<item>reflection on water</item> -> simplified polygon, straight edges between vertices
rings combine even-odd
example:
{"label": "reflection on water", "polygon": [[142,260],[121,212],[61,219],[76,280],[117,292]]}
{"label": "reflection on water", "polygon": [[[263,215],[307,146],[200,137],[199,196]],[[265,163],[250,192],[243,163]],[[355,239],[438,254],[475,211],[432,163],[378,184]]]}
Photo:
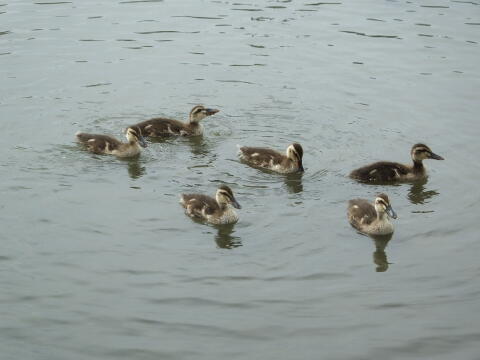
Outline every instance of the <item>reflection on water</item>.
{"label": "reflection on water", "polygon": [[219,248],[231,249],[242,246],[241,238],[237,236],[233,236],[235,224],[227,224],[225,225],[220,225],[214,226],[218,231],[215,236],[215,240]]}
{"label": "reflection on water", "polygon": [[202,155],[207,154],[210,152],[211,148],[210,144],[208,142],[204,137],[205,136],[195,136],[191,137],[188,137],[184,138],[184,142],[188,144],[190,147],[190,151],[195,155]]}
{"label": "reflection on water", "polygon": [[144,166],[142,166],[138,158],[133,158],[128,160],[128,172],[129,176],[133,179],[137,179],[144,175],[145,175],[146,169]]}
{"label": "reflection on water", "polygon": [[424,179],[413,182],[410,189],[408,193],[408,198],[412,204],[423,204],[429,199],[439,194],[439,192],[435,190],[426,190],[425,186],[429,180],[425,177]]}
{"label": "reflection on water", "polygon": [[167,144],[167,145],[173,142],[179,142],[186,145],[190,147],[190,151],[195,155],[203,155],[208,154],[211,150],[212,146],[208,141],[203,135],[197,136],[170,136],[166,136],[158,137],[150,137],[149,140],[152,143]]}
{"label": "reflection on water", "polygon": [[288,191],[293,194],[302,192],[303,190],[302,178],[304,173],[302,172],[296,172],[298,173],[287,174],[284,178],[284,182]]}
{"label": "reflection on water", "polygon": [[379,236],[381,235],[374,236],[370,236],[374,242],[376,248],[373,254],[373,262],[377,265],[376,272],[384,272],[388,270],[389,264],[385,250],[388,243],[392,237],[393,233],[387,235]]}

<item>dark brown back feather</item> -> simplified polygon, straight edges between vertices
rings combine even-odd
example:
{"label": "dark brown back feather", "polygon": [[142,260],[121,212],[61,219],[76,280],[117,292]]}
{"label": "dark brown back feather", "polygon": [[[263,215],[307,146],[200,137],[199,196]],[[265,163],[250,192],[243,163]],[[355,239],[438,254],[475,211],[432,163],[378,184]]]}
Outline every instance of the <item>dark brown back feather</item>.
{"label": "dark brown back feather", "polygon": [[188,124],[185,124],[180,121],[172,119],[164,118],[152,118],[154,119],[147,120],[134,125],[140,128],[143,136],[153,136],[151,137],[160,136],[164,136],[173,135],[172,133],[180,135],[182,130],[184,131],[188,131]]}
{"label": "dark brown back feather", "polygon": [[406,166],[400,163],[392,162],[380,161],[360,168],[355,170],[350,173],[351,178],[363,181],[374,182],[385,182],[392,181],[396,180],[397,174],[401,175],[407,175],[410,169]]}
{"label": "dark brown back feather", "polygon": [[100,153],[104,152],[106,148],[106,144],[109,143],[109,149],[112,150],[118,149],[118,148],[122,143],[118,140],[110,136],[106,135],[89,134],[85,133],[78,133],[77,136],[78,141],[88,146],[89,150],[95,153]]}
{"label": "dark brown back feather", "polygon": [[205,213],[209,215],[213,214],[220,209],[218,204],[215,199],[209,196],[200,194],[183,194],[184,206],[190,206],[194,213],[201,215],[203,209],[205,208]]}
{"label": "dark brown back feather", "polygon": [[371,203],[364,199],[354,199],[349,201],[348,212],[349,221],[355,228],[359,228],[360,224],[369,224],[373,222],[377,218],[377,214],[375,208]]}
{"label": "dark brown back feather", "polygon": [[[240,149],[243,154],[247,160],[254,162],[262,163],[269,162],[272,158],[275,163],[280,163],[284,160],[284,155],[274,150],[266,148],[256,147],[241,147]],[[256,156],[251,156],[254,154],[259,154]]]}

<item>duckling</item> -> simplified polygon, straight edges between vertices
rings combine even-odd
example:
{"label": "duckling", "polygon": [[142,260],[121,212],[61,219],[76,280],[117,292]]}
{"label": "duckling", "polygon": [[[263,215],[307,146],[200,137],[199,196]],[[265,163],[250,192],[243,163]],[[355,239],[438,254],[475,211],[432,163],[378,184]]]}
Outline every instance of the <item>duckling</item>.
{"label": "duckling", "polygon": [[357,180],[365,182],[379,182],[402,181],[408,181],[426,178],[427,174],[422,162],[422,160],[427,159],[444,160],[444,158],[432,152],[432,151],[427,145],[419,143],[414,145],[411,150],[411,156],[413,161],[413,165],[406,165],[394,162],[389,162],[383,161],[374,163],[355,170],[350,173],[350,177]]}
{"label": "duckling", "polygon": [[304,171],[302,160],[303,156],[303,150],[300,144],[294,143],[287,147],[286,156],[272,149],[256,147],[239,147],[239,156],[241,160],[251,166],[263,168],[284,174]]}
{"label": "duckling", "polygon": [[182,194],[179,201],[186,210],[186,214],[191,217],[200,219],[213,224],[230,224],[238,221],[238,216],[231,206],[240,210],[241,207],[235,198],[231,189],[227,185],[222,185],[217,190],[215,199],[206,195],[198,194]]}
{"label": "duckling", "polygon": [[189,115],[189,123],[184,123],[176,120],[165,118],[155,118],[141,122],[135,125],[140,128],[144,136],[156,137],[173,135],[182,136],[198,136],[203,134],[203,125],[199,122],[206,117],[217,113],[220,110],[216,109],[206,108],[202,105],[198,105],[193,107]]}
{"label": "duckling", "polygon": [[141,132],[140,128],[136,127],[129,127],[126,131],[126,137],[129,143],[124,143],[110,136],[104,135],[90,134],[78,132],[76,134],[77,140],[86,146],[88,150],[96,154],[111,154],[120,157],[130,157],[138,155],[141,151],[140,146],[145,147],[147,146]]}
{"label": "duckling", "polygon": [[377,195],[373,204],[364,199],[355,199],[349,201],[348,212],[348,218],[351,225],[358,230],[363,233],[371,235],[385,235],[393,233],[394,230],[393,225],[389,220],[390,217],[396,220],[397,216],[390,204],[388,196],[384,194]]}

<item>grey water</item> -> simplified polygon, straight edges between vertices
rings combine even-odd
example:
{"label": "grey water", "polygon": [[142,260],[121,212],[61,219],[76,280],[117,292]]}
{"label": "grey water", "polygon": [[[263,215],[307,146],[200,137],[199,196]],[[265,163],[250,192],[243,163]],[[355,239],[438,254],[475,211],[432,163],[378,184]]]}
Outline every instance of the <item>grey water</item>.
{"label": "grey water", "polygon": [[[0,359],[9,359],[478,359],[480,338],[479,185],[480,3],[476,0],[398,1],[392,0],[288,1],[138,0],[134,1],[54,0],[0,0],[0,117],[2,134],[0,168]],[[221,110],[204,121],[205,133],[201,138],[170,138],[151,142],[139,158],[128,160],[90,154],[74,142],[75,131],[86,131],[123,137],[123,127],[158,115],[186,120],[189,110],[198,103]],[[430,176],[426,181],[396,185],[364,185],[347,177],[352,169],[376,160],[410,161],[410,147],[423,141],[446,160],[425,162]],[[221,183],[230,185],[242,207],[237,225],[214,227],[190,220],[177,202],[182,191],[212,194]],[[358,234],[346,221],[346,205],[352,197],[372,199],[377,192],[387,193],[398,216],[391,239],[374,239]],[[284,151],[293,140],[304,145],[304,175],[280,176],[248,167],[237,160],[237,145],[264,146]]]}

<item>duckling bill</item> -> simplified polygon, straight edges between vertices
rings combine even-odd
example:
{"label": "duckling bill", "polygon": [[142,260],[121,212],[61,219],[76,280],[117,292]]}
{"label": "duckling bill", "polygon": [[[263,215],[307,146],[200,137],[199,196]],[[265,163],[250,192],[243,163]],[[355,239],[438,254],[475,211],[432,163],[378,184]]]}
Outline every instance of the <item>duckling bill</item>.
{"label": "duckling bill", "polygon": [[119,157],[132,157],[138,155],[141,151],[140,146],[146,147],[147,145],[142,135],[141,130],[137,127],[129,127],[126,131],[126,137],[128,141],[126,144],[113,137],[106,135],[91,134],[79,132],[76,135],[77,141],[86,146],[87,150],[96,154],[110,154]]}
{"label": "duckling bill", "polygon": [[389,217],[396,219],[397,216],[390,203],[388,196],[384,194],[377,195],[373,204],[364,199],[354,199],[349,201],[348,211],[347,211],[350,224],[355,228],[361,232],[370,235],[385,235],[393,233],[394,229],[393,224],[389,221]]}
{"label": "duckling bill", "polygon": [[193,218],[197,218],[212,224],[227,224],[236,223],[238,220],[238,216],[232,208],[240,209],[241,207],[235,198],[231,189],[228,186],[224,185],[218,188],[215,198],[200,194],[182,194],[180,198],[180,203],[186,210],[187,215]]}
{"label": "duckling bill", "polygon": [[251,166],[258,167],[285,174],[304,171],[303,164],[303,149],[301,145],[297,143],[289,144],[285,155],[271,149],[258,147],[240,147],[239,152],[239,156],[242,161]]}
{"label": "duckling bill", "polygon": [[203,134],[203,126],[200,121],[209,116],[216,114],[219,110],[217,109],[207,108],[201,105],[197,105],[190,111],[188,124],[177,120],[165,118],[155,118],[138,123],[135,126],[140,128],[144,136],[154,137],[171,136],[171,135],[178,136],[198,136]]}
{"label": "duckling bill", "polygon": [[351,172],[350,177],[356,180],[367,182],[382,182],[409,181],[423,179],[428,175],[422,161],[426,159],[444,160],[444,158],[432,152],[432,151],[426,144],[414,144],[411,150],[411,157],[413,161],[413,165],[406,165],[394,162],[389,162],[383,161],[364,166]]}

